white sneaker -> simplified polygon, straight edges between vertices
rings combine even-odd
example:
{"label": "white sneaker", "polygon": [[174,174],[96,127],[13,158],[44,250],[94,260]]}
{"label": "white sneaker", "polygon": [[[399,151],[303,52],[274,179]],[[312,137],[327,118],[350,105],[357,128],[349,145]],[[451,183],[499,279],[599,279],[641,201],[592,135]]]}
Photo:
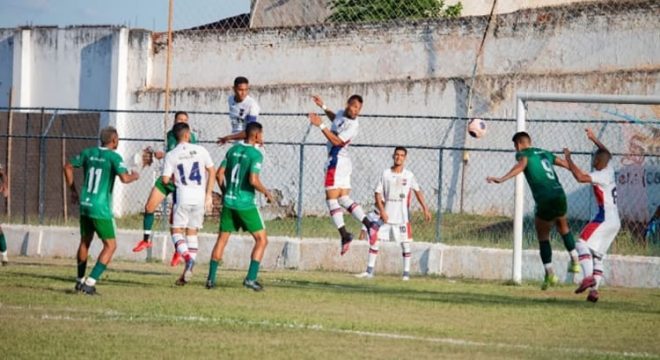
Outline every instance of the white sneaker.
{"label": "white sneaker", "polygon": [[8,257],[6,253],[3,253],[1,257],[1,262],[3,266],[8,264],[9,260],[8,261]]}
{"label": "white sneaker", "polygon": [[410,277],[406,275],[407,276],[403,276],[402,279],[402,281],[409,281],[410,279]]}
{"label": "white sneaker", "polygon": [[358,278],[370,279],[374,277],[373,273],[365,272],[362,273],[354,275],[357,279]]}

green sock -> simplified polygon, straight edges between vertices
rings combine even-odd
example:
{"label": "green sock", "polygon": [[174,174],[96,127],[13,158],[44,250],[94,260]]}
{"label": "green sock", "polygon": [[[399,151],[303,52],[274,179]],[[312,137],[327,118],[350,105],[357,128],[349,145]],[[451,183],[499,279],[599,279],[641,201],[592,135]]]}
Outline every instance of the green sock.
{"label": "green sock", "polygon": [[7,246],[5,237],[4,233],[0,233],[0,252],[4,252],[7,250]]}
{"label": "green sock", "polygon": [[145,241],[149,241],[149,240],[153,226],[154,220],[155,218],[154,213],[145,213],[143,219],[143,226],[144,236],[143,240]]}
{"label": "green sock", "polygon": [[219,265],[219,261],[213,260],[213,258],[210,262],[210,267],[209,269],[208,280],[210,280],[214,285],[216,281],[217,271]]}
{"label": "green sock", "polygon": [[549,240],[544,240],[539,242],[540,254],[543,264],[548,264],[552,262],[552,251],[551,247],[550,242]]}
{"label": "green sock", "polygon": [[576,248],[576,243],[572,233],[570,231],[566,234],[560,236],[562,237],[566,250],[570,252]]}
{"label": "green sock", "polygon": [[257,279],[257,275],[259,270],[260,262],[255,260],[251,260],[247,276],[247,279],[251,281],[255,281]]}
{"label": "green sock", "polygon": [[82,262],[78,262],[77,267],[78,274],[78,278],[81,279],[84,277],[86,270],[87,265],[87,261],[86,260]]}
{"label": "green sock", "polygon": [[99,280],[101,276],[106,269],[107,265],[97,261],[89,277],[95,280]]}

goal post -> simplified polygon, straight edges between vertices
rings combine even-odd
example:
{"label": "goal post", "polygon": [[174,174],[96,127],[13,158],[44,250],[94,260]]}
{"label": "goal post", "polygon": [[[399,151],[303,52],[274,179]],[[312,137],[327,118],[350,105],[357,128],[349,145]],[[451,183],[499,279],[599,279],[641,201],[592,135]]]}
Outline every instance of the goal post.
{"label": "goal post", "polygon": [[[538,93],[524,92],[519,92],[516,97],[516,131],[526,131],[528,112],[527,106],[531,102],[576,103],[603,104],[657,105],[660,105],[660,96],[615,95],[591,94]],[[514,211],[513,236],[512,282],[519,285],[522,281],[523,226],[524,214],[524,176],[521,172],[515,179]]]}

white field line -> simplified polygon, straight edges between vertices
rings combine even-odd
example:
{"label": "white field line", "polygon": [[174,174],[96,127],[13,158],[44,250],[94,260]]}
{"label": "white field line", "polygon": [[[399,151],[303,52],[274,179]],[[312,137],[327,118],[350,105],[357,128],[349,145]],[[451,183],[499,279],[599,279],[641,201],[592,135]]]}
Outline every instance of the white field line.
{"label": "white field line", "polygon": [[10,310],[43,312],[39,314],[32,314],[27,316],[32,319],[56,321],[96,321],[139,322],[144,323],[160,321],[191,323],[214,323],[237,326],[254,326],[266,328],[283,328],[316,331],[338,334],[346,334],[367,337],[417,341],[433,343],[438,343],[466,347],[483,347],[537,351],[551,351],[564,353],[616,357],[660,359],[659,355],[645,353],[606,351],[577,348],[561,348],[492,342],[483,342],[453,338],[417,336],[395,333],[354,330],[327,327],[320,324],[307,324],[294,322],[288,323],[274,322],[267,320],[257,321],[223,317],[213,317],[190,315],[185,316],[129,314],[123,314],[113,310],[107,311],[84,311],[68,308],[60,310],[67,313],[92,315],[85,317],[81,317],[66,315],[45,313],[48,309],[40,307],[26,307],[0,304],[0,318],[12,317],[3,310]]}

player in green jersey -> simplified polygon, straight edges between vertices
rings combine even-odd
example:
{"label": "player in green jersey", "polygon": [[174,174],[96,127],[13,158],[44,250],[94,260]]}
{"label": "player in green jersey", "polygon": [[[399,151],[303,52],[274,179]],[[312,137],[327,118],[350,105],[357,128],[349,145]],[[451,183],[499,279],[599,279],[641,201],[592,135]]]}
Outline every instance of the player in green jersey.
{"label": "player in green jersey", "polygon": [[[155,216],[154,214],[157,208],[168,195],[173,192],[175,188],[173,183],[168,184],[164,184],[159,176],[154,185],[145,206],[143,221],[143,239],[137,243],[132,252],[139,252],[145,249],[152,247],[151,236]],[[168,152],[176,147],[177,143],[173,130],[167,132],[167,140],[166,151]],[[175,113],[174,124],[181,123],[188,123],[188,114],[184,111],[179,111]],[[171,266],[176,266],[181,260],[180,254],[175,250],[171,262]],[[154,151],[153,156],[159,160],[164,158],[166,152],[160,151]],[[191,133],[190,143],[197,144],[197,139],[195,133]]]}
{"label": "player in green jersey", "polygon": [[555,274],[552,265],[552,251],[550,243],[550,232],[554,224],[563,240],[565,246],[571,257],[569,272],[578,273],[580,268],[574,238],[571,232],[566,218],[567,208],[566,195],[554,169],[554,165],[568,169],[568,165],[564,159],[557,157],[549,151],[532,147],[531,137],[525,132],[517,132],[513,138],[517,163],[511,170],[502,177],[487,177],[487,182],[499,184],[510,179],[523,172],[528,183],[536,204],[535,217],[535,226],[539,242],[540,254],[545,270],[545,276],[542,289],[546,290],[549,286],[557,284],[559,279]]}
{"label": "player in green jersey", "polygon": [[[115,237],[115,227],[112,210],[112,192],[116,175],[122,182],[128,184],[140,178],[137,172],[129,172],[125,166],[122,157],[116,151],[119,140],[116,129],[112,127],[107,127],[101,130],[100,136],[101,146],[87,148],[64,164],[64,173],[67,185],[70,189],[72,201],[80,204],[80,227],[81,239],[77,254],[78,264],[78,272],[76,289],[90,295],[96,294],[95,285],[111,260],[116,248]],[[90,275],[84,280],[89,248],[94,236],[95,232],[103,243],[103,248]],[[81,197],[79,195],[74,182],[74,168],[82,168],[84,175]]]}
{"label": "player in green jersey", "polygon": [[261,182],[259,176],[262,167],[263,155],[255,146],[263,142],[262,125],[257,122],[251,122],[246,127],[246,141],[236,143],[230,148],[221,164],[216,176],[219,185],[224,186],[223,203],[218,236],[212,253],[209,273],[206,285],[208,289],[215,288],[217,269],[222,257],[226,245],[232,232],[236,232],[242,229],[251,233],[255,241],[251,256],[251,260],[247,276],[242,284],[246,287],[258,292],[263,289],[257,278],[260,263],[267,245],[267,235],[261,215],[255,203],[255,191],[259,191],[265,195],[269,203],[273,203],[272,196]]}

